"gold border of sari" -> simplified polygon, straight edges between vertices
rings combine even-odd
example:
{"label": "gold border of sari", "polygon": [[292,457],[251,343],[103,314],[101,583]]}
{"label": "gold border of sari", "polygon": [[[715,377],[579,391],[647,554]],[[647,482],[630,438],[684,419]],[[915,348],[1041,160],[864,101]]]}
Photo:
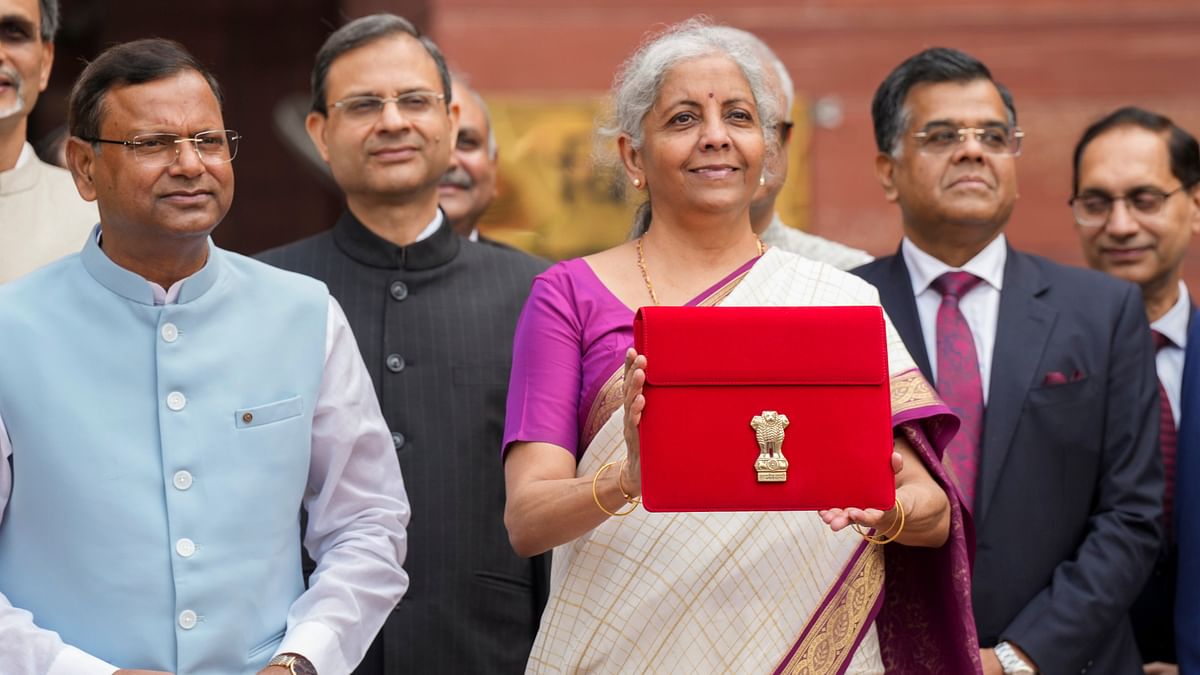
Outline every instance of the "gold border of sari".
{"label": "gold border of sari", "polygon": [[941,404],[929,383],[918,370],[909,370],[890,378],[891,402],[892,413],[894,417],[904,412],[916,409],[939,405]]}
{"label": "gold border of sari", "polygon": [[833,587],[823,600],[821,606],[806,625],[800,642],[784,659],[775,672],[784,675],[838,673],[847,665],[850,652],[861,639],[865,628],[870,621],[883,590],[884,574],[884,553],[879,545],[867,544],[865,549],[853,563],[844,580]]}

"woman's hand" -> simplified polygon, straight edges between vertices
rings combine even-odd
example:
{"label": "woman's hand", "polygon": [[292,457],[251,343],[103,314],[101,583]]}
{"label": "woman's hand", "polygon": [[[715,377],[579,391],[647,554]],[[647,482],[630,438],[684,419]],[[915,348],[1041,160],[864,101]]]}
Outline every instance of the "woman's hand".
{"label": "woman's hand", "polygon": [[[863,509],[855,508],[822,510],[818,512],[823,521],[830,526],[832,531],[837,532],[853,524],[857,524],[863,528],[874,528],[877,534],[891,536],[899,518],[899,512],[894,507],[886,511],[875,509]],[[900,453],[893,451],[891,458],[893,473],[898,477],[904,469],[904,459]],[[903,500],[898,485],[897,490],[897,498]],[[909,504],[903,503],[906,513],[910,510]]]}
{"label": "woman's hand", "polygon": [[863,528],[874,528],[877,535],[889,539],[895,538],[896,543],[912,546],[939,547],[947,541],[950,527],[950,505],[948,496],[932,477],[907,439],[898,435],[894,440],[894,450],[891,461],[896,483],[896,497],[904,513],[903,525],[899,523],[900,511],[894,507],[888,510],[848,508],[819,511],[820,517],[835,533],[854,523]]}
{"label": "woman's hand", "polygon": [[647,362],[646,357],[638,354],[634,348],[630,348],[626,351],[624,382],[624,437],[627,450],[626,459],[621,468],[620,485],[630,498],[641,495],[640,444],[638,428],[645,405],[645,398],[642,392],[646,379],[645,370]]}

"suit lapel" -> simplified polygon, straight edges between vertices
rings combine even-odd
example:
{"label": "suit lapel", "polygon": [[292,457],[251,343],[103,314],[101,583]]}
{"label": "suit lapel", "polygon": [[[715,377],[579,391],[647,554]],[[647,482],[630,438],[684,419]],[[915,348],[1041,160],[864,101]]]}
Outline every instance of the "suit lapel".
{"label": "suit lapel", "polygon": [[898,252],[885,263],[882,277],[884,282],[878,285],[881,302],[898,333],[926,380],[932,383],[931,369],[914,297],[911,280],[902,254]]}
{"label": "suit lapel", "polygon": [[975,512],[977,524],[984,522],[988,505],[994,494],[1028,392],[1039,384],[1037,370],[1058,312],[1040,299],[1050,285],[1032,259],[1010,247],[1007,252],[990,375],[989,395],[985,413],[981,453],[981,462]]}

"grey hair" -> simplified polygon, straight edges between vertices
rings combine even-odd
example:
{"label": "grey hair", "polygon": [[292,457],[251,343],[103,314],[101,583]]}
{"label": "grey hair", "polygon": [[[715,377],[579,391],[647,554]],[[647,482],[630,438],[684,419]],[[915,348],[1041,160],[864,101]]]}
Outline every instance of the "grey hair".
{"label": "grey hair", "polygon": [[730,26],[718,26],[713,29],[722,33],[732,41],[742,42],[746,48],[759,53],[761,57],[774,72],[778,80],[780,88],[784,98],[785,108],[780,111],[780,121],[790,121],[795,101],[794,83],[787,68],[772,49],[759,37],[750,32]]}
{"label": "grey hair", "polygon": [[60,10],[58,0],[39,0],[40,14],[40,26],[39,28],[41,40],[48,43],[53,43],[55,37],[59,26],[60,18]]}
{"label": "grey hair", "polygon": [[[644,119],[657,100],[666,75],[676,66],[685,61],[713,55],[725,55],[736,64],[750,86],[768,154],[778,150],[778,135],[770,132],[776,127],[781,116],[777,99],[769,88],[761,56],[743,40],[736,39],[723,27],[715,26],[705,17],[693,17],[648,38],[620,67],[615,77],[610,95],[611,101],[610,122],[600,126],[600,138],[610,141],[620,136],[627,136],[636,150],[644,144]],[[634,234],[644,232],[650,222],[650,202],[646,201],[639,209],[635,217]]]}
{"label": "grey hair", "polygon": [[443,89],[444,101],[448,109],[451,102],[451,84],[449,70],[444,57],[440,50],[430,38],[424,35],[408,20],[393,14],[380,13],[359,18],[346,24],[331,34],[317,53],[311,77],[312,100],[311,111],[326,115],[328,106],[326,86],[328,73],[334,61],[347,52],[393,35],[408,35],[420,43],[435,63]]}

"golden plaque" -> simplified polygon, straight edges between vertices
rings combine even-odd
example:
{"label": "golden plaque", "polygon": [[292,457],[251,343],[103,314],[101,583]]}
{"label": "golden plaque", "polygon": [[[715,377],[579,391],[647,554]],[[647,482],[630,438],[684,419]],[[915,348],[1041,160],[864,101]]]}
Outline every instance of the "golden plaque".
{"label": "golden plaque", "polygon": [[773,411],[763,411],[760,415],[754,416],[749,425],[754,429],[760,453],[755,463],[758,482],[786,482],[787,478],[788,461],[782,452],[782,445],[785,439],[785,430],[789,423],[787,416]]}

